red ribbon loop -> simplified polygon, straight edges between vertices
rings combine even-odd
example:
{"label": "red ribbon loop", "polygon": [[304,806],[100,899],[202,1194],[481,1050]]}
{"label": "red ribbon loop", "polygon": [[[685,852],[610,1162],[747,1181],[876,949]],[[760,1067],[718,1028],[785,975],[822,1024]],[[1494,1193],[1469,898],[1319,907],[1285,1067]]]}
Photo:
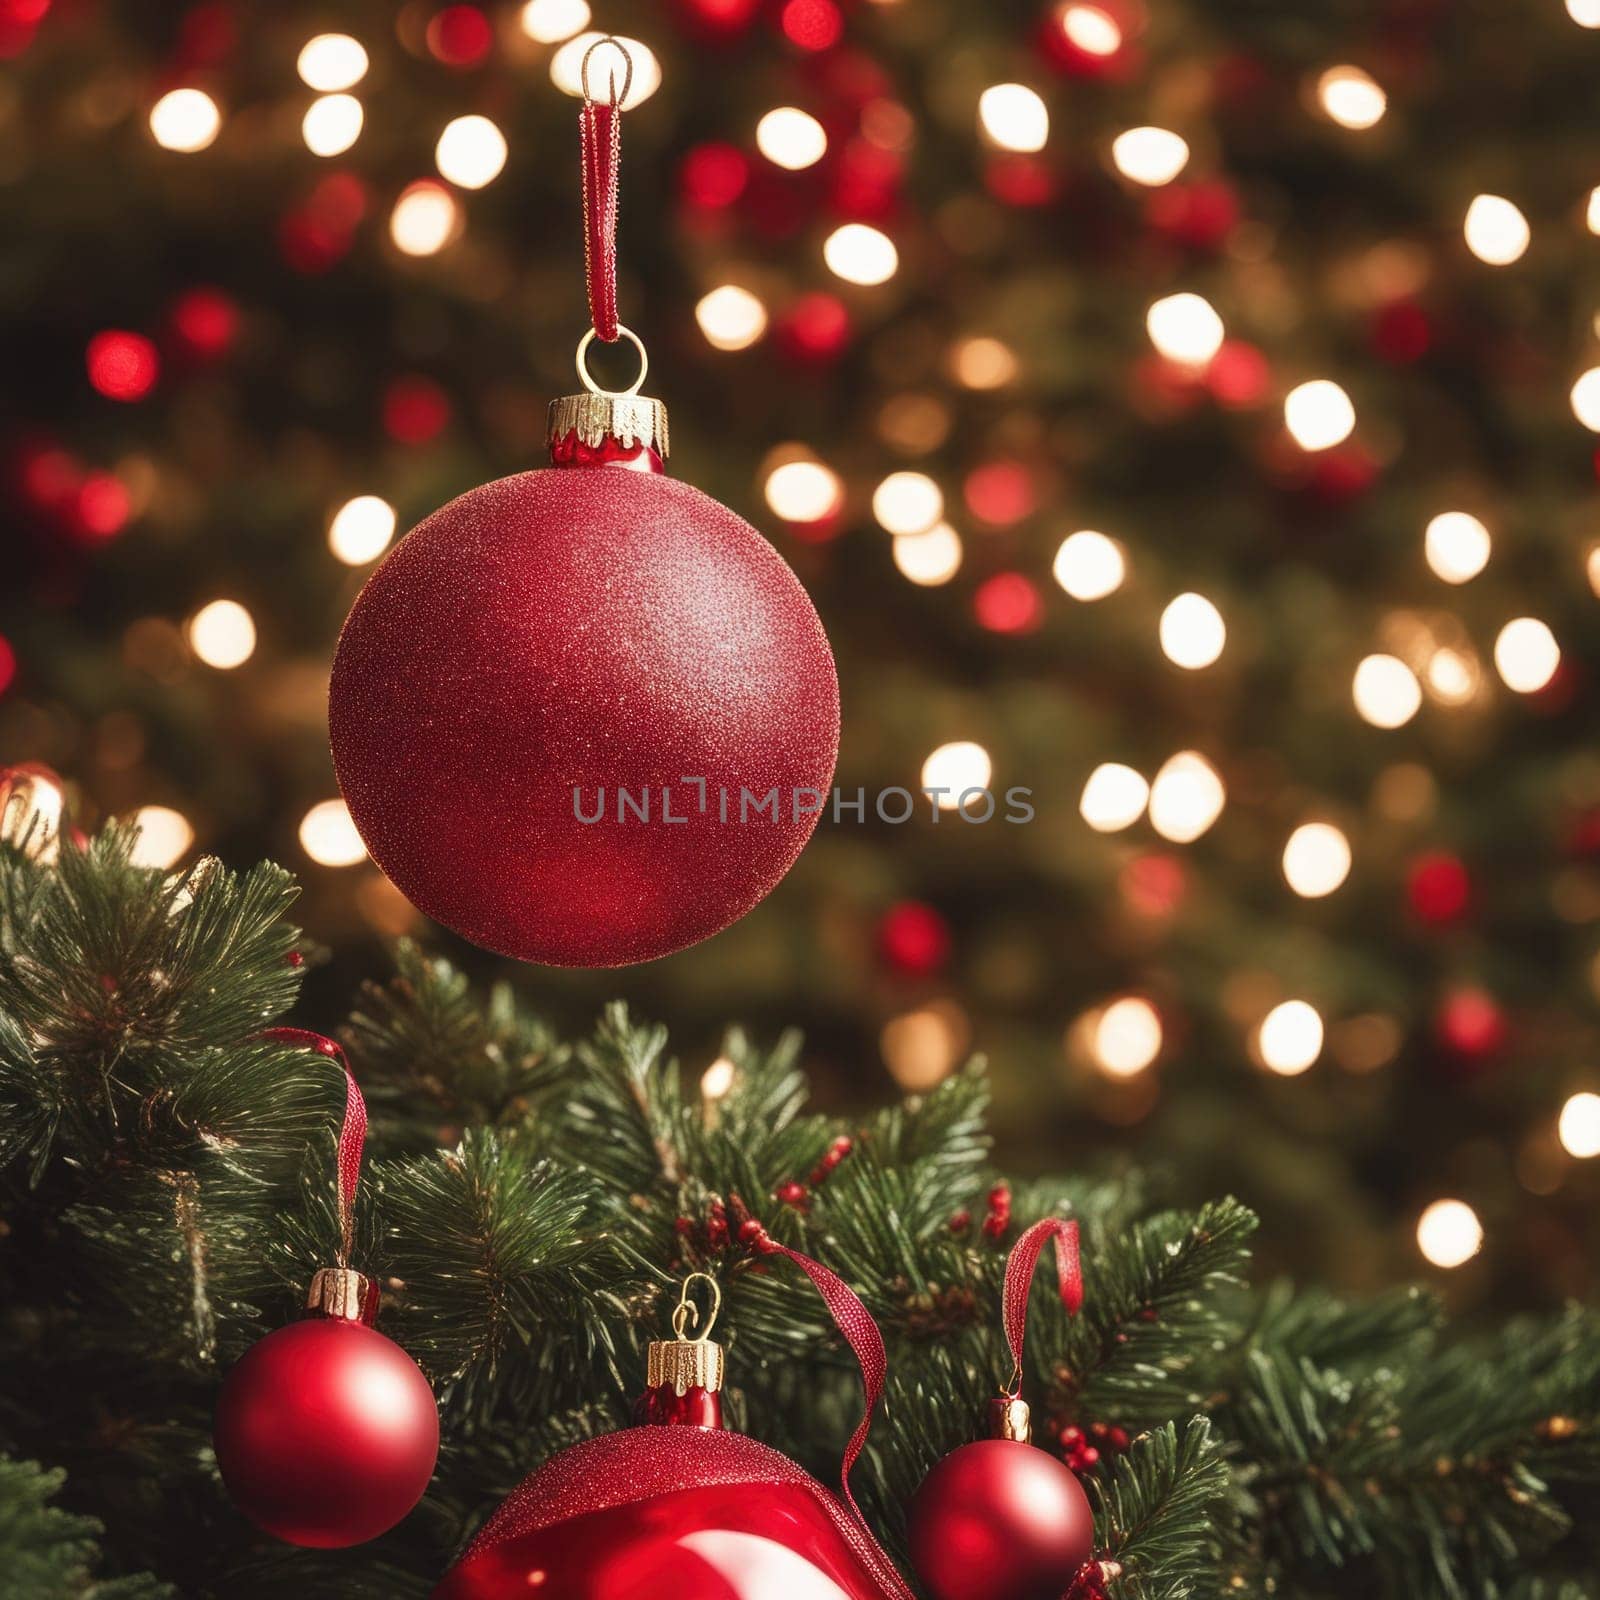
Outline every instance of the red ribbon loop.
{"label": "red ribbon loop", "polygon": [[1060,1297],[1069,1315],[1076,1315],[1083,1302],[1083,1292],[1078,1221],[1049,1216],[1032,1225],[1019,1237],[1008,1258],[1003,1289],[1003,1318],[1006,1337],[1014,1364],[1008,1392],[1009,1398],[1018,1398],[1020,1393],[1027,1311],[1033,1278],[1041,1252],[1047,1243],[1054,1239]]}
{"label": "red ribbon loop", "polygon": [[601,102],[585,96],[580,112],[581,167],[587,289],[591,321],[599,340],[609,343],[618,339],[616,230],[618,211],[618,177],[620,165],[621,102],[613,75],[610,102]]}
{"label": "red ribbon loop", "polygon": [[258,1037],[269,1041],[303,1047],[337,1062],[346,1078],[346,1103],[338,1141],[338,1184],[341,1243],[337,1266],[348,1267],[353,1246],[355,1205],[359,1184],[362,1153],[367,1126],[367,1112],[364,1100],[342,1049],[335,1041],[309,1030],[289,1027],[264,1030]]}

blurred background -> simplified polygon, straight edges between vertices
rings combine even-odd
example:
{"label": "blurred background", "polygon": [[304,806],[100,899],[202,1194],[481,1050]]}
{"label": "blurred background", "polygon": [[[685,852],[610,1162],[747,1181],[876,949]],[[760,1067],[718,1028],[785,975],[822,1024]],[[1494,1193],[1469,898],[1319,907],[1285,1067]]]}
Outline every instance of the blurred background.
{"label": "blurred background", "polygon": [[1341,0],[1304,8],[1236,0],[747,0],[168,4],[0,0],[0,497],[7,531],[0,636],[0,761],[46,764],[32,791],[85,825],[138,814],[147,861],[274,856],[303,879],[302,922],[328,958],[309,975],[303,1021],[332,1030],[395,936],[417,933],[481,978],[509,968],[422,922],[366,860],[336,792],[326,745],[325,682],[339,623],[374,562],[422,514],[480,481],[542,463],[545,401],[567,391],[584,309],[577,152],[578,60],[597,29],[625,34],[635,58],[621,172],[621,315],[651,346],[651,390],[672,408],[673,470],[757,522],[803,578],[833,639],[844,700],[840,786],[1028,786],[1038,813],[1029,826],[824,824],[786,883],[734,931],[650,967],[590,974],[516,968],[513,980],[558,1022],[578,1028],[613,994],[668,1022],[693,1069],[714,1062],[722,1023],[803,1027],[820,1098],[836,1108],[930,1086],[973,1050],[991,1059],[1000,1160],[1017,1172],[1138,1162],[1161,1169],[1180,1198],[1231,1189],[1263,1212],[1266,1264],[1357,1288],[1422,1274],[1468,1304],[1547,1304],[1595,1289],[1600,1139],[1600,751],[1594,747],[1600,402],[1600,0]]}

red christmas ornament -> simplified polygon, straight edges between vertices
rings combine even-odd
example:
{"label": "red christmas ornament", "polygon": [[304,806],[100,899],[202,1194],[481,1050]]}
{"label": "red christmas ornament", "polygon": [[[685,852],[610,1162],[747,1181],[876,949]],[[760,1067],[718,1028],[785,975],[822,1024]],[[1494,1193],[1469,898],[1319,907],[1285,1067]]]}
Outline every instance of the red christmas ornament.
{"label": "red christmas ornament", "polygon": [[[731,510],[662,473],[668,433],[662,405],[637,396],[645,371],[643,344],[616,320],[614,243],[617,109],[585,100],[582,114],[593,328],[579,346],[578,370],[590,392],[553,402],[549,424],[553,469],[519,474],[471,491],[426,519],[379,567],[355,603],[339,643],[330,686],[330,735],[340,787],[372,858],[420,909],[478,944],[514,958],[562,966],[609,967],[654,959],[704,939],[742,917],[781,880],[811,834],[831,781],[838,741],[838,686],[826,636],[803,588],[770,544]],[[583,362],[591,340],[623,335],[640,349],[640,378],[624,393],[596,387]]]}
{"label": "red christmas ornament", "polygon": [[407,1353],[371,1326],[378,1304],[377,1285],[347,1266],[366,1117],[364,1102],[338,1046],[316,1034],[288,1028],[271,1030],[262,1037],[305,1046],[338,1060],[346,1074],[347,1101],[339,1143],[339,1195],[343,1236],[339,1266],[316,1273],[307,1299],[308,1319],[276,1330],[250,1348],[229,1373],[218,1396],[213,1440],[219,1469],[233,1502],[257,1526],[292,1545],[336,1549],[370,1540],[397,1524],[419,1501],[433,1473],[440,1438],[436,1402],[427,1380]]}
{"label": "red christmas ornament", "polygon": [[720,1398],[724,1361],[722,1348],[708,1339],[717,1301],[699,1339],[684,1336],[699,1320],[687,1297],[690,1284],[707,1274],[691,1274],[674,1318],[674,1340],[651,1343],[648,1354],[648,1388],[635,1413],[640,1425],[578,1444],[547,1461],[515,1490],[437,1590],[432,1600],[524,1600],[531,1594],[580,1600],[732,1600],[736,1595],[780,1600],[912,1600],[910,1592],[860,1516],[848,1487],[848,1473],[865,1439],[886,1370],[881,1337],[869,1314],[840,1278],[800,1253],[776,1244],[756,1226],[756,1248],[788,1257],[809,1274],[862,1365],[868,1409],[845,1451],[840,1495],[835,1496],[777,1450],[722,1428]]}
{"label": "red christmas ornament", "polygon": [[1093,1544],[1093,1513],[1081,1484],[1063,1461],[1030,1444],[1029,1408],[1020,1398],[1023,1344],[1029,1290],[1039,1254],[1048,1240],[1055,1239],[1061,1296],[1070,1313],[1076,1313],[1082,1297],[1077,1224],[1048,1217],[1024,1232],[1008,1259],[1004,1291],[1004,1323],[1014,1362],[1011,1382],[1001,1397],[991,1403],[991,1423],[997,1436],[963,1445],[936,1464],[920,1486],[909,1507],[908,1534],[912,1564],[932,1600],[1056,1600],[1087,1576]]}

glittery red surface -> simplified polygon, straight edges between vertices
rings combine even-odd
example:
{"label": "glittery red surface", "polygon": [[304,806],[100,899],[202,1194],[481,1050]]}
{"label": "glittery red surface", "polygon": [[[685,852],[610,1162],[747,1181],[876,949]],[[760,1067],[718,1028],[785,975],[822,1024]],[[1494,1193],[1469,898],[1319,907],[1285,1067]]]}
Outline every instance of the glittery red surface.
{"label": "glittery red surface", "polygon": [[359,1322],[314,1317],[279,1328],[252,1346],[230,1371],[219,1394],[214,1429],[216,1461],[237,1508],[265,1531],[301,1547],[339,1548],[371,1540],[395,1525],[418,1503],[432,1476],[440,1438],[437,1406],[429,1384],[412,1359],[386,1336]]}
{"label": "glittery red surface", "polygon": [[1010,1440],[986,1439],[962,1446],[935,1463],[910,1503],[907,1527],[912,1566],[932,1600],[1060,1600],[1092,1552],[1093,1514],[1084,1489],[1065,1463],[1033,1445]]}
{"label": "glittery red surface", "polygon": [[868,1543],[840,1502],[786,1456],[741,1434],[679,1426],[644,1426],[598,1437],[556,1455],[515,1490],[434,1594],[433,1600],[523,1600],[532,1594],[574,1600],[911,1600],[902,1579]]}
{"label": "glittery red surface", "polygon": [[[804,590],[771,545],[738,516],[694,488],[661,475],[605,468],[526,472],[473,490],[427,518],[385,559],[358,598],[340,640],[330,687],[330,731],[339,784],[373,860],[422,911],[476,943],[508,956],[555,965],[607,967],[653,959],[704,939],[741,917],[779,882],[807,841],[817,817],[793,812],[794,789],[828,792],[838,746],[837,678],[825,634]],[[759,797],[778,788],[781,815],[738,821],[741,788]],[[617,788],[651,795],[650,821],[618,820]],[[591,816],[603,785],[606,819],[586,826],[574,817],[574,785]],[[671,785],[674,822],[660,820],[660,787]],[[708,781],[706,812],[685,777]],[[719,820],[718,790],[730,791],[729,822]]]}

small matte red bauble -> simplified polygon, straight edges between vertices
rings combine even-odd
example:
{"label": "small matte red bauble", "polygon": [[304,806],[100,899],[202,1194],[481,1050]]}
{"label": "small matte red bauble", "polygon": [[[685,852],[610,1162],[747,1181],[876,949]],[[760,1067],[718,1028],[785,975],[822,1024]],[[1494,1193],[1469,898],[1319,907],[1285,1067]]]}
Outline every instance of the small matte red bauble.
{"label": "small matte red bauble", "polygon": [[903,1584],[836,1497],[781,1453],[746,1436],[705,1427],[645,1425],[594,1438],[554,1456],[515,1490],[433,1595],[433,1600],[529,1600],[530,1595],[576,1600],[906,1600]]}
{"label": "small matte red bauble", "polygon": [[934,1465],[910,1504],[908,1534],[912,1564],[932,1600],[1059,1600],[1093,1551],[1093,1517],[1087,1495],[1068,1466],[1042,1449],[1015,1440],[985,1439],[958,1448]]}
{"label": "small matte red bauble", "polygon": [[295,1545],[338,1549],[374,1538],[399,1522],[418,1503],[432,1476],[439,1443],[438,1413],[431,1387],[413,1360],[390,1339],[358,1321],[315,1317],[280,1328],[252,1346],[230,1372],[219,1395],[214,1432],[216,1458],[229,1494],[241,1511],[266,1532]]}
{"label": "small matte red bauble", "polygon": [[372,858],[419,909],[477,944],[518,959],[560,966],[610,967],[654,959],[702,940],[743,916],[779,882],[808,840],[831,783],[840,726],[837,681],[827,639],[805,591],[772,546],[736,514],[692,487],[656,472],[605,465],[529,471],[473,490],[434,513],[399,544],[368,582],[344,626],[330,682],[330,732],[339,784]]}

